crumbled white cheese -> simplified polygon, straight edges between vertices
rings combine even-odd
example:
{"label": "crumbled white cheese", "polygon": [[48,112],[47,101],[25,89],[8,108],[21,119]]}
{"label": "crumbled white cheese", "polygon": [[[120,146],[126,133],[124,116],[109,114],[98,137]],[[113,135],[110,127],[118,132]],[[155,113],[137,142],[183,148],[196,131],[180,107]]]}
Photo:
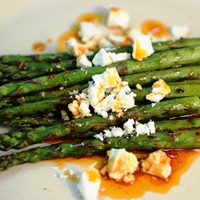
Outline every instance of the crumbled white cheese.
{"label": "crumbled white cheese", "polygon": [[86,99],[86,95],[85,93],[81,93],[81,94],[75,96],[76,98],[77,99],[73,101],[73,102],[68,105],[69,110],[71,111],[75,119],[76,118],[80,118],[92,116],[91,115],[89,107],[89,104],[87,100]]}
{"label": "crumbled white cheese", "polygon": [[136,84],[136,88],[139,90],[142,90],[142,85],[140,84]]}
{"label": "crumbled white cheese", "polygon": [[87,68],[92,67],[92,63],[87,57],[85,54],[83,54],[79,56],[76,60],[76,66],[82,68]]}
{"label": "crumbled white cheese", "polygon": [[67,40],[66,45],[67,54],[68,52],[69,54],[74,56],[77,57],[81,56],[83,54],[87,54],[88,52],[87,48],[84,46],[78,43],[77,42],[74,38],[70,38],[72,39]]}
{"label": "crumbled white cheese", "polygon": [[135,106],[135,102],[134,97],[136,96],[135,93],[131,92],[132,93],[127,94],[123,91],[120,91],[117,95],[115,99],[114,104],[112,106],[112,111],[121,114],[123,110],[126,110],[131,108]]}
{"label": "crumbled white cheese", "polygon": [[107,22],[107,26],[110,27],[120,27],[124,29],[126,29],[129,25],[130,17],[126,10],[125,10],[122,8],[120,8],[112,7],[110,10]]}
{"label": "crumbled white cheese", "polygon": [[117,127],[112,127],[111,130],[112,137],[122,137],[124,133],[124,132],[121,128]]}
{"label": "crumbled white cheese", "polygon": [[128,29],[127,36],[130,40],[131,39],[132,42],[134,42],[136,38],[140,35],[142,35],[142,32],[140,28],[131,28],[129,31]]}
{"label": "crumbled white cheese", "polygon": [[148,129],[149,127],[150,134],[152,134],[156,132],[156,129],[155,122],[151,120],[147,123]]}
{"label": "crumbled white cheese", "polygon": [[126,52],[120,53],[108,52],[108,54],[111,59],[113,63],[116,62],[125,60],[130,59],[131,59],[131,54]]}
{"label": "crumbled white cheese", "polygon": [[156,129],[155,122],[151,120],[147,123],[142,124],[142,123],[136,121],[135,124],[135,128],[136,134],[137,136],[145,134],[149,135],[155,133],[156,131]]}
{"label": "crumbled white cheese", "polygon": [[[97,114],[103,116],[101,117],[106,118],[108,117],[108,113],[106,113],[110,110],[111,110],[113,103],[114,105],[114,101],[115,101],[113,96],[111,95],[109,95],[106,97],[101,101],[100,102],[97,98],[98,102],[95,106],[94,104],[93,106],[95,110],[94,110]],[[91,104],[92,106],[92,103]]]}
{"label": "crumbled white cheese", "polygon": [[112,63],[112,61],[110,57],[106,51],[104,50],[106,49],[101,48],[95,55],[92,61],[92,63],[96,66],[103,66],[108,65]]}
{"label": "crumbled white cheese", "polygon": [[186,25],[175,25],[171,27],[170,26],[170,31],[172,35],[174,38],[175,39],[179,39],[183,37],[188,37],[188,36],[190,32],[190,28]]}
{"label": "crumbled white cheese", "polygon": [[109,154],[108,163],[107,165],[103,167],[103,168],[100,172],[105,175],[107,173],[109,177],[116,180],[116,181],[129,182],[129,183],[134,181],[134,172],[137,170],[139,162],[138,161],[135,155],[132,153],[127,152],[125,149],[112,149],[107,153]]}
{"label": "crumbled white cheese", "polygon": [[124,134],[125,135],[129,134],[133,133],[133,132],[135,128],[134,127],[135,121],[133,119],[129,119],[123,124]]}
{"label": "crumbled white cheese", "polygon": [[156,103],[163,99],[166,96],[171,93],[170,87],[167,85],[163,79],[160,79],[154,83],[152,87],[152,92],[150,94],[146,95],[146,99]]}
{"label": "crumbled white cheese", "polygon": [[121,45],[125,42],[126,38],[125,36],[111,34],[111,33],[107,35],[107,39],[113,43],[115,45]]}
{"label": "crumbled white cheese", "polygon": [[167,155],[166,153],[161,150],[158,150],[150,154],[148,158],[142,162],[142,170],[146,173],[154,175],[165,179],[168,178],[171,173],[172,168],[171,167],[170,163],[170,159]]}
{"label": "crumbled white cheese", "polygon": [[148,135],[152,134],[156,132],[156,127],[155,122],[151,120],[147,123],[143,124],[137,121],[134,121],[134,119],[128,119],[123,125],[123,129],[119,127],[110,127],[110,129],[108,130],[104,130],[104,131],[97,134],[96,133],[94,137],[101,140],[102,141],[105,139],[103,138],[116,137],[120,137],[130,135],[136,133],[137,136],[146,134]]}
{"label": "crumbled white cheese", "polygon": [[122,111],[131,108],[135,106],[135,102],[134,97],[136,96],[133,92],[129,92],[132,90],[128,87],[127,82],[125,82],[121,81],[121,79],[118,74],[116,68],[108,68],[103,74],[99,75],[95,75],[92,77],[94,81],[94,85],[91,85],[88,89],[88,100],[90,104],[94,109],[95,112],[103,116],[104,118],[108,114],[104,113],[112,109],[113,112],[122,113]]}
{"label": "crumbled white cheese", "polygon": [[94,168],[90,168],[92,169],[88,169],[81,174],[78,184],[78,188],[84,200],[95,200],[97,199],[100,187],[101,180],[100,178],[100,174],[98,170]]}
{"label": "crumbled white cheese", "polygon": [[135,124],[135,129],[137,136],[146,134],[149,135],[150,133],[149,126],[148,128],[147,124],[144,124],[137,122]]}
{"label": "crumbled white cheese", "polygon": [[82,22],[81,21],[79,30],[78,35],[81,39],[81,40],[83,43],[87,43],[91,41],[89,40],[92,40],[94,36],[95,37],[100,36],[100,38],[103,34],[100,28],[99,28],[94,24],[90,22]]}
{"label": "crumbled white cheese", "polygon": [[[135,99],[133,98],[137,95],[133,93],[129,87],[127,82],[121,80],[117,71],[116,68],[107,68],[105,72],[101,74],[99,74],[92,76],[93,82],[89,82],[89,87],[83,91],[82,91],[81,95],[76,95],[76,99],[68,106],[70,111],[72,112],[75,118],[87,116],[91,115],[89,111],[89,106],[93,106],[94,112],[103,117],[106,118],[108,117],[108,111],[112,110],[112,111],[117,113],[118,117],[122,114],[124,110],[126,110],[135,106]],[[84,115],[83,111],[87,112]]]}
{"label": "crumbled white cheese", "polygon": [[154,53],[154,51],[151,40],[149,35],[138,35],[135,39],[134,43],[133,44],[133,48],[132,57],[137,60],[141,61],[143,58],[147,57],[152,54]]}
{"label": "crumbled white cheese", "polygon": [[106,38],[102,38],[99,42],[98,46],[99,44],[99,48],[113,47],[111,46],[113,46],[112,42],[111,42],[107,39]]}

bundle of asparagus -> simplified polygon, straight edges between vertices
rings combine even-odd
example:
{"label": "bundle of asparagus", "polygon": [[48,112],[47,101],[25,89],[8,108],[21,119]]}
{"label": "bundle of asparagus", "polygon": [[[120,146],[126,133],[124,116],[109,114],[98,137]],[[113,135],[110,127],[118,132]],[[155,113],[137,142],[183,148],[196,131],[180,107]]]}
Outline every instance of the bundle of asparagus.
{"label": "bundle of asparagus", "polygon": [[[28,162],[37,162],[41,160],[71,156],[83,156],[97,154],[103,154],[111,148],[125,148],[128,150],[133,150],[137,149],[150,150],[168,148],[200,148],[200,117],[200,102],[199,98],[200,94],[199,86],[200,68],[199,64],[200,60],[200,38],[191,38],[189,39],[182,39],[175,41],[157,42],[153,43],[155,53],[141,61],[137,61],[132,59],[117,62],[107,66],[103,67],[96,66],[91,68],[81,69],[76,68],[75,59],[66,53],[33,55],[29,56],[14,55],[2,56],[0,60],[1,83],[0,88],[0,115],[1,123],[12,127],[9,133],[4,133],[0,134],[0,150],[5,151],[12,149],[21,149],[20,152],[0,157],[0,170],[4,170],[12,166]],[[108,116],[112,116],[112,121],[95,114],[90,117],[74,119],[67,110],[67,105],[72,102],[76,94],[88,87],[88,81],[90,81],[93,75],[102,73],[108,68],[112,68],[116,68],[123,81],[127,81],[133,92],[137,94],[136,99],[137,106],[124,112],[122,116],[118,117],[115,113],[110,112]],[[129,119],[133,119],[142,122],[146,122],[151,119],[156,121],[156,133],[149,135],[142,135],[136,136],[134,133],[128,137],[121,137],[105,138],[102,142],[93,136],[111,126],[120,126]],[[159,79],[163,79],[170,86],[171,92],[166,98],[154,106],[144,98],[151,92],[151,87],[152,83]],[[131,46],[125,47],[117,47],[111,51],[118,52],[131,52]],[[43,147],[33,148],[30,145],[46,142],[50,145]],[[143,86],[142,90],[135,89],[135,85],[139,83]],[[94,50],[92,54],[89,58],[92,59],[97,50]],[[62,139],[62,142],[56,142],[55,139]],[[29,146],[29,151],[22,148]]]}

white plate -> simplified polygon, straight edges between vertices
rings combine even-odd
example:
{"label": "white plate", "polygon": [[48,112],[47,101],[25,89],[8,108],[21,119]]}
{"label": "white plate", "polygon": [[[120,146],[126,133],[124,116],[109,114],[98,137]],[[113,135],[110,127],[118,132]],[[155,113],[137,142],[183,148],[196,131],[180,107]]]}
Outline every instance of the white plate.
{"label": "white plate", "polygon": [[[132,1],[126,0],[105,1],[89,0],[72,0],[74,1],[66,0],[18,0],[0,0],[0,55],[21,53],[24,54],[34,53],[31,48],[32,44],[39,41],[44,42],[51,38],[53,41],[48,47],[45,52],[54,52],[56,39],[71,26],[76,19],[81,13],[97,11],[104,11],[113,5],[125,8],[131,16],[133,25],[136,26],[146,19],[157,19],[166,23],[166,25],[187,24],[191,30],[193,36],[200,36],[200,31],[199,24],[200,14],[199,9],[200,5],[200,1],[196,0],[147,0],[136,0]],[[12,168],[4,172],[0,172],[0,199],[5,200],[37,200],[75,200],[79,199],[77,196],[73,185],[68,185],[64,182],[54,177],[55,172],[53,168],[54,164],[50,162],[43,162],[36,164],[26,164]],[[199,200],[199,188],[200,176],[198,172],[200,164],[199,158],[191,167],[187,173],[183,174],[179,185],[171,189],[168,193],[164,195],[148,192],[140,199],[148,200],[163,199],[180,199],[184,200],[188,199]]]}

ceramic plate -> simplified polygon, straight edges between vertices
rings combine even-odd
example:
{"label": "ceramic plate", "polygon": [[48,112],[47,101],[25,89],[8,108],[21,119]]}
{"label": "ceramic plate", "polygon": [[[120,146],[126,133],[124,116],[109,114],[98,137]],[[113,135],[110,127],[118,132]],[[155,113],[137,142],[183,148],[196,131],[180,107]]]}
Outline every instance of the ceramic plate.
{"label": "ceramic plate", "polygon": [[[150,19],[157,19],[163,22],[168,26],[177,24],[181,25],[186,24],[190,27],[191,32],[191,36],[200,36],[200,31],[199,24],[200,14],[199,9],[200,5],[200,1],[196,0],[147,0],[135,0],[131,1],[125,0],[106,1],[90,0],[75,0],[71,1],[67,0],[28,0],[0,0],[0,55],[7,54],[27,54],[34,53],[32,50],[32,45],[37,42],[43,42],[47,44],[47,49],[43,52],[55,52],[56,42],[60,35],[70,28],[79,15],[86,12],[105,12],[111,6],[117,6],[125,8],[131,16],[131,22],[134,26],[138,26],[143,20]],[[0,173],[0,199],[5,200],[58,200],[79,200],[80,198],[77,194],[74,185],[61,180],[54,176],[56,171],[52,168],[56,165],[52,162],[41,162],[37,164],[26,164],[14,167],[6,171]],[[199,199],[199,187],[200,177],[199,173],[200,159],[197,159],[191,166],[189,170],[181,176],[180,183],[169,190],[166,194],[162,194],[150,192],[145,193],[144,196],[138,199],[150,200],[163,199],[180,199],[184,200],[189,199]],[[4,132],[3,127],[0,132]],[[48,42],[50,38],[51,42]]]}

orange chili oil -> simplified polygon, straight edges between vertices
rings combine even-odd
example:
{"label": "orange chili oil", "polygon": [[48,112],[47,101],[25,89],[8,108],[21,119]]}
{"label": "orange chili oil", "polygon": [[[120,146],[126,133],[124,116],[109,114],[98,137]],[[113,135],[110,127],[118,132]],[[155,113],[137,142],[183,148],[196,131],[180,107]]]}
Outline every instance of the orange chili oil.
{"label": "orange chili oil", "polygon": [[[200,154],[200,150],[196,149],[182,149],[180,150],[169,150],[165,151],[171,159],[172,172],[170,176],[167,180],[151,175],[146,174],[139,170],[135,173],[135,182],[131,184],[120,183],[106,177],[102,176],[101,181],[100,196],[108,196],[112,198],[135,198],[142,197],[145,193],[150,191],[153,192],[163,194],[167,193],[172,187],[179,185],[181,176],[182,175],[189,170],[190,167],[198,157]],[[95,163],[95,167],[100,170],[107,162],[107,156],[87,156],[89,157],[77,158],[71,158],[73,157],[58,159],[53,160],[58,168],[64,168],[68,164],[76,164],[82,167],[86,168],[91,165]],[[134,152],[137,156],[142,157],[148,155],[148,153],[142,152],[138,152]]]}

